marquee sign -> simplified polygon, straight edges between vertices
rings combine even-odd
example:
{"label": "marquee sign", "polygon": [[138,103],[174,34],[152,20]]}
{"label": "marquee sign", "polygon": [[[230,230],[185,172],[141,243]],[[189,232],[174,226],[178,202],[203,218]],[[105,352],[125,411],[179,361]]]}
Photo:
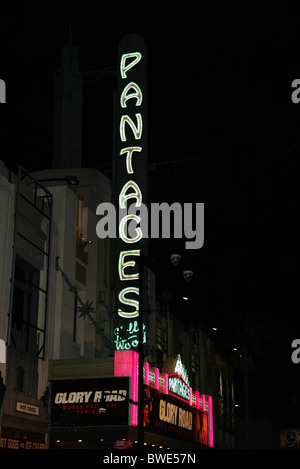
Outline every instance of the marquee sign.
{"label": "marquee sign", "polygon": [[[118,83],[116,105],[115,137],[113,165],[113,184],[114,202],[119,222],[119,233],[115,241],[115,282],[117,294],[117,312],[118,318],[115,331],[115,349],[138,349],[138,334],[132,339],[131,335],[132,324],[138,320],[140,304],[140,275],[142,267],[142,252],[147,253],[147,240],[143,235],[141,224],[141,218],[138,213],[140,205],[147,203],[148,169],[147,140],[147,112],[146,65],[147,61],[145,41],[139,35],[128,35],[120,42],[118,57]],[[147,285],[144,273],[144,285]]]}
{"label": "marquee sign", "polygon": [[[151,369],[149,363],[145,361],[143,370],[144,380],[144,427],[150,430],[160,431],[164,434],[168,433],[180,436],[180,438],[185,437],[189,440],[213,447],[214,445],[213,422],[213,405],[212,396],[203,394],[199,395],[199,391],[194,391],[178,373],[173,373],[179,361],[173,361],[172,373],[163,373],[157,368]],[[132,350],[124,351],[115,351],[114,356],[114,372],[115,376],[128,376],[132,377],[131,384],[131,400],[138,401],[138,353]],[[136,426],[138,422],[137,415],[137,406],[132,404],[131,415],[131,425]]]}
{"label": "marquee sign", "polygon": [[157,390],[146,387],[145,390],[146,397],[145,401],[144,420],[144,426],[147,431],[153,431],[164,436],[168,436],[172,438],[177,438],[183,441],[191,442],[205,445],[209,445],[208,428],[208,417],[206,413],[202,412],[183,402],[169,395],[163,394]]}
{"label": "marquee sign", "polygon": [[51,389],[51,426],[109,425],[128,425],[130,416],[129,413],[129,377],[119,377],[117,378],[68,380],[53,381]]}
{"label": "marquee sign", "polygon": [[185,400],[189,402],[190,400],[190,388],[186,382],[182,379],[182,377],[176,374],[172,374],[174,375],[168,375],[168,388],[169,394],[171,394],[175,396]]}

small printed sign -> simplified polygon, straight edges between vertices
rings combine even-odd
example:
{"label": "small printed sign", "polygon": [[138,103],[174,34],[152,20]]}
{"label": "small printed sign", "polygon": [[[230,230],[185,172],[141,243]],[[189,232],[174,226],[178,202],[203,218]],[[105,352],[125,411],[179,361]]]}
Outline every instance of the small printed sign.
{"label": "small printed sign", "polygon": [[39,414],[39,407],[34,405],[17,401],[16,404],[16,411],[32,415],[38,416]]}

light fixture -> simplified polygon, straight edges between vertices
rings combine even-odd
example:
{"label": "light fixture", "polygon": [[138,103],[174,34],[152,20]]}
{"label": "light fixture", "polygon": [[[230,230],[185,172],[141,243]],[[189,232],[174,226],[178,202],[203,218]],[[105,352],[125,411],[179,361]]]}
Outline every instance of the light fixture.
{"label": "light fixture", "polygon": [[213,327],[212,330],[217,331],[217,328],[215,327]]}
{"label": "light fixture", "polygon": [[183,300],[188,301],[188,297],[184,296],[183,295]]}
{"label": "light fixture", "polygon": [[177,266],[180,262],[181,259],[181,255],[179,254],[172,254],[170,257],[171,261],[173,265],[173,266]]}
{"label": "light fixture", "polygon": [[183,276],[185,280],[186,282],[187,280],[187,282],[191,280],[193,276],[193,271],[187,269],[183,271]]}

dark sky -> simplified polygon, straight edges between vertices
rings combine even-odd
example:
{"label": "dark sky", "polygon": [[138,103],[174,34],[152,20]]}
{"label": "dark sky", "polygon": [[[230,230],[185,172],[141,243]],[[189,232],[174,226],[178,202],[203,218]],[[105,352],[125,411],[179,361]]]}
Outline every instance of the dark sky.
{"label": "dark sky", "polygon": [[[59,67],[61,47],[67,42],[69,22],[72,26],[73,42],[79,46],[81,70],[88,71],[116,65],[119,40],[126,34],[140,33],[148,45],[149,140],[150,186],[153,201],[205,202],[205,245],[200,251],[185,253],[195,270],[193,284],[182,285],[178,275],[177,291],[188,288],[190,297],[188,312],[192,320],[199,317],[208,325],[218,324],[222,328],[247,314],[264,325],[272,340],[265,343],[266,355],[258,360],[257,367],[265,377],[265,401],[279,384],[289,399],[294,393],[299,400],[300,365],[291,364],[291,341],[300,336],[299,305],[299,208],[300,107],[291,102],[291,82],[300,76],[300,6],[283,3],[257,7],[251,2],[226,2],[217,6],[200,2],[172,2],[166,7],[165,2],[124,2],[107,1],[63,2],[42,0],[19,2],[17,8],[11,1],[1,7],[0,52],[0,77],[7,83],[7,104],[0,109],[0,158],[14,171],[20,163],[29,171],[51,166],[54,82],[52,73]],[[86,87],[84,97],[83,166],[101,168],[110,171],[112,152],[112,96],[116,83],[111,79],[95,81]],[[172,276],[166,254],[172,248],[165,243],[155,248],[157,254],[154,264],[158,279],[158,292],[162,297]]]}

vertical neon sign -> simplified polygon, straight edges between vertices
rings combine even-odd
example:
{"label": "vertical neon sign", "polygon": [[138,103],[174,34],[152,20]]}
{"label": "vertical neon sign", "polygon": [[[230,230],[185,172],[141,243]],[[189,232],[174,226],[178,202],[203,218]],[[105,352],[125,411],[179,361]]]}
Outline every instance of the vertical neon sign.
{"label": "vertical neon sign", "polygon": [[[113,180],[114,202],[119,221],[117,239],[115,239],[114,282],[116,287],[117,317],[114,332],[114,338],[115,350],[137,350],[139,341],[138,334],[140,295],[141,251],[147,253],[147,239],[143,237],[140,214],[138,214],[141,204],[147,204],[148,188],[147,122],[147,90],[146,79],[147,75],[146,64],[147,59],[146,48],[143,38],[138,35],[129,35],[122,39],[119,45],[118,58],[118,79],[117,96],[115,102],[114,159],[113,160]],[[146,342],[146,332],[143,326],[143,341]],[[147,286],[147,279],[144,271],[144,285]]]}

